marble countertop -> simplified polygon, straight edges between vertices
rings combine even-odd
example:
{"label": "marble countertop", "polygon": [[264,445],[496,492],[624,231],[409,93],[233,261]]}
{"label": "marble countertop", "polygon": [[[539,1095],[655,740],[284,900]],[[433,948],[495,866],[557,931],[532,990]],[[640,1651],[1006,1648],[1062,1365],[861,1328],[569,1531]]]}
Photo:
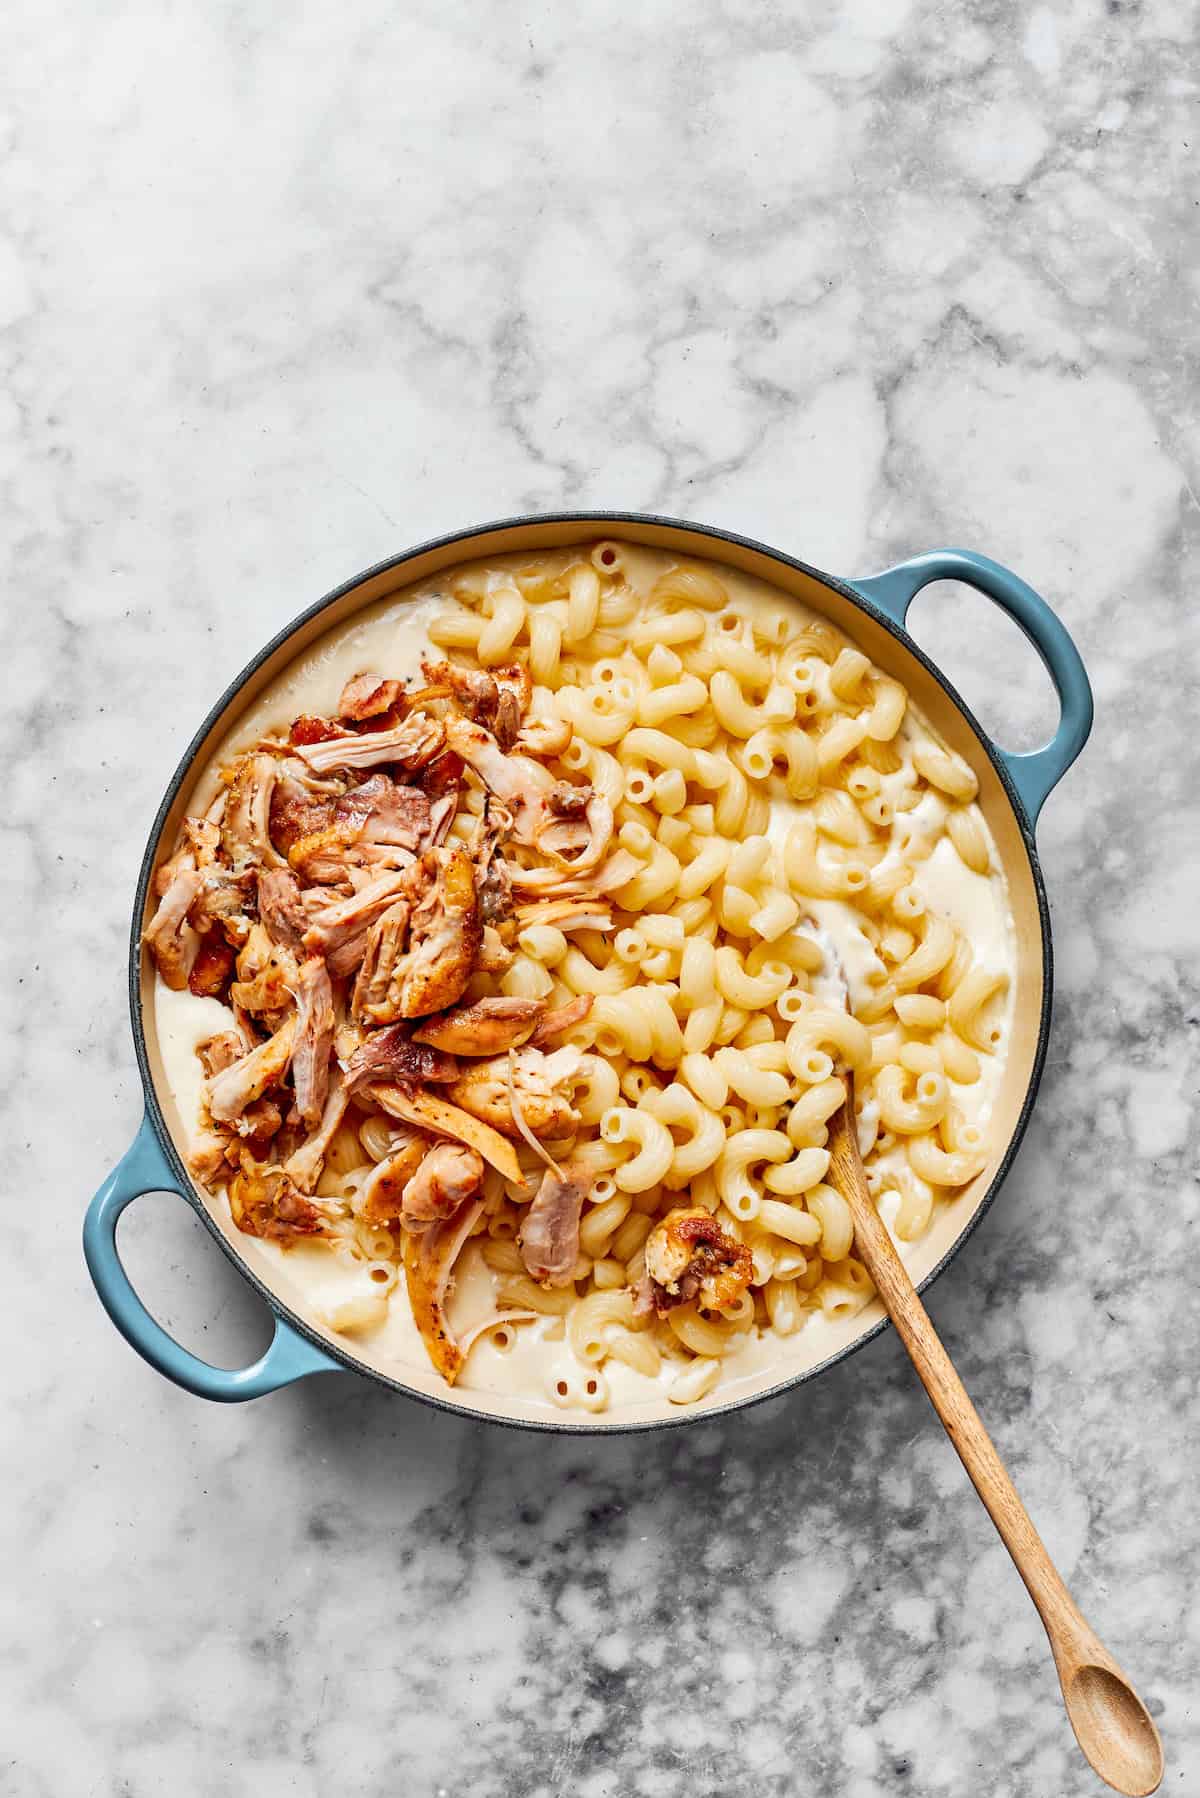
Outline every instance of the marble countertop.
{"label": "marble countertop", "polygon": [[[1193,12],[1182,0],[1054,0],[1006,9],[928,4],[469,4],[273,9],[260,0],[152,10],[107,0],[59,18],[18,5],[0,78],[0,308],[6,931],[2,1101],[11,1144],[2,1300],[5,1543],[1,1789],[7,1798],[404,1794],[406,1798],[692,1798],[709,1794],[1065,1798],[1099,1791],[1071,1741],[1039,1624],[891,1334],[787,1401],[662,1438],[543,1441],[447,1419],[348,1378],[320,1378],[243,1409],[208,1406],[167,1385],[127,1350],[95,1302],[77,1247],[82,1208],[141,1115],[123,986],[130,896],[147,828],[169,772],[213,695],[280,623],[357,569],[434,533],[514,511],[597,505],[672,512],[752,533],[847,574],[950,540],[1014,565],[1060,609],[1088,659],[1098,698],[1093,742],[1046,809],[1038,835],[1057,929],[1057,1008],[1042,1101],[1001,1201],[931,1296],[931,1309],[1068,1582],[1149,1699],[1168,1744],[1168,1792],[1200,1791],[1196,1247],[1198,517]],[[232,1365],[265,1340],[263,1315],[177,1201],[136,1207],[124,1236],[141,1287],[187,1341]],[[947,588],[918,602],[914,626],[1009,743],[1029,743],[1053,715],[1040,672],[979,598]]]}

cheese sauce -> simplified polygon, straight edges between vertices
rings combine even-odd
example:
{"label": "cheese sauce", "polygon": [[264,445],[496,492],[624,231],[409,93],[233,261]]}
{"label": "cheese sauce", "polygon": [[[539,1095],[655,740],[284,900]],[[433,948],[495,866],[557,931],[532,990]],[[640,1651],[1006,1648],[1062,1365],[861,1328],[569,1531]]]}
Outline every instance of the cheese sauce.
{"label": "cheese sauce", "polygon": [[[422,652],[442,657],[427,635],[431,619],[451,603],[446,575],[381,601],[320,640],[287,668],[237,721],[193,786],[186,805],[189,813],[203,810],[217,789],[219,769],[263,734],[284,735],[296,715],[333,713],[346,680],[365,669],[393,676],[418,675]],[[462,1387],[545,1400],[548,1407],[598,1409],[606,1390],[613,1406],[658,1409],[685,1362],[665,1358],[661,1372],[652,1379],[609,1357],[601,1372],[581,1365],[571,1352],[562,1318],[542,1317],[505,1332],[509,1347],[487,1334],[476,1339],[458,1383]],[[986,1132],[1008,1049],[1016,959],[1014,925],[994,846],[988,874],[973,873],[944,835],[916,866],[913,883],[930,908],[952,922],[970,942],[977,964],[1010,975],[1007,993],[989,1004],[988,1021],[999,1033],[995,1054],[981,1056],[981,1077],[970,1085],[950,1084],[951,1096],[966,1121]],[[240,1254],[279,1295],[328,1329],[328,1319],[345,1301],[379,1294],[366,1266],[313,1239],[286,1246],[231,1232]],[[233,1013],[219,1001],[172,990],[155,974],[155,1022],[164,1071],[190,1143],[201,1127],[203,1071],[195,1049],[209,1037],[234,1025]],[[400,1380],[409,1369],[428,1371],[428,1357],[411,1317],[402,1277],[390,1294],[385,1322],[362,1335],[345,1336],[346,1346]],[[842,963],[852,1005],[883,968],[852,904],[834,898],[805,902]],[[497,1312],[494,1276],[473,1242],[459,1260],[449,1301],[450,1325],[460,1336]],[[784,1339],[753,1329],[722,1362],[721,1395],[783,1358]],[[713,568],[742,612],[789,610],[801,625],[817,616],[767,584],[723,567]],[[893,843],[882,866],[896,857],[895,839],[901,827],[938,840],[948,807],[932,790],[893,826]],[[635,590],[645,594],[676,558],[622,544],[623,572]],[[490,579],[506,579],[510,567],[558,569],[577,559],[574,551],[497,558],[487,564]],[[834,1326],[817,1310],[803,1324],[806,1361],[834,1348]],[[768,835],[781,846],[797,809],[774,778]],[[937,740],[910,705],[897,744]],[[906,1166],[903,1143],[876,1155],[872,1166],[885,1175]],[[890,798],[911,774],[882,776],[882,791]],[[893,1226],[898,1199],[888,1192],[880,1202],[881,1215]],[[229,1222],[224,1193],[208,1201]],[[874,1135],[868,1112],[864,1140]],[[601,1397],[586,1392],[591,1379]]]}

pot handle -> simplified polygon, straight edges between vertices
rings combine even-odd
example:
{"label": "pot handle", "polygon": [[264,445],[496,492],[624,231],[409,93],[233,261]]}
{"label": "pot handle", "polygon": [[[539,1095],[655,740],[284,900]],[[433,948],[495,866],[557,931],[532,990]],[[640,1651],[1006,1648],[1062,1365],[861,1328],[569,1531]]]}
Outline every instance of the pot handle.
{"label": "pot handle", "polygon": [[915,595],[932,582],[945,579],[961,580],[994,601],[1016,622],[1038,652],[1053,681],[1060,703],[1060,720],[1052,740],[1036,752],[1016,753],[993,745],[1033,825],[1047,796],[1078,756],[1091,730],[1094,701],[1084,665],[1070,634],[1046,601],[1009,569],[980,554],[948,548],[913,557],[877,575],[852,581],[851,586],[901,628]]}
{"label": "pot handle", "polygon": [[117,1250],[116,1231],[121,1212],[134,1200],[149,1192],[168,1191],[188,1197],[169,1164],[147,1113],[129,1150],[95,1195],[85,1215],[83,1234],[84,1255],[96,1290],[112,1321],[131,1346],[161,1374],[197,1396],[226,1403],[256,1398],[307,1375],[323,1371],[342,1371],[341,1365],[276,1316],[272,1340],[262,1357],[253,1365],[233,1371],[214,1367],[186,1350],[169,1335],[144,1306],[130,1282]]}

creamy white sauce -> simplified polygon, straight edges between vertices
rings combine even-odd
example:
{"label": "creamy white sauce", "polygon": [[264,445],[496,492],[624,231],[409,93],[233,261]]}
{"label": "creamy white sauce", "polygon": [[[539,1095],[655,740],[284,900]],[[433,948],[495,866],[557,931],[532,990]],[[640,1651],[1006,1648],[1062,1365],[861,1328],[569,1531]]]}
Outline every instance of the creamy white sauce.
{"label": "creamy white sauce", "polygon": [[[427,637],[432,616],[452,605],[444,577],[378,603],[301,655],[235,723],[192,788],[188,812],[201,811],[216,789],[218,769],[261,735],[285,734],[294,716],[332,713],[345,681],[364,669],[402,676],[417,673],[422,652],[443,656]],[[916,867],[914,884],[930,906],[965,933],[979,963],[1010,974],[1009,992],[993,1006],[1002,1037],[997,1054],[982,1057],[981,1078],[971,1086],[952,1085],[953,1097],[968,1121],[986,1127],[1003,1071],[1011,1019],[1015,937],[1007,890],[992,847],[993,871],[984,877],[968,870],[947,839]],[[614,1406],[659,1404],[687,1361],[664,1358],[661,1372],[651,1379],[609,1358],[600,1376],[574,1359],[562,1319],[544,1318],[520,1325],[508,1349],[483,1334],[472,1347],[459,1386],[553,1402],[557,1383],[569,1386],[568,1410],[583,1381],[594,1376],[606,1381]],[[274,1288],[320,1322],[347,1300],[376,1293],[366,1267],[313,1240],[286,1246],[233,1233],[239,1251]],[[155,1019],[163,1066],[190,1147],[201,1127],[202,1068],[195,1047],[235,1023],[231,1012],[217,1001],[172,991],[155,976]],[[836,950],[853,1001],[885,973],[852,905],[833,898],[806,901],[821,936]],[[352,1351],[361,1343],[372,1362],[401,1379],[407,1369],[428,1369],[426,1351],[411,1316],[402,1278],[391,1293],[385,1324],[344,1340]],[[453,1332],[463,1334],[496,1311],[495,1278],[473,1244],[460,1260],[447,1306]],[[781,1339],[753,1330],[723,1362],[721,1394],[780,1360]],[[743,608],[785,606],[805,621],[815,615],[766,584],[720,568],[732,602]],[[674,558],[622,546],[627,580],[644,592]],[[931,792],[910,812],[898,814],[892,842],[904,827],[936,835],[946,814],[943,800]],[[815,1360],[835,1346],[835,1327],[818,1311],[804,1325],[805,1343]],[[797,808],[780,792],[773,797],[769,836],[781,847]],[[906,1164],[901,1144],[873,1162],[884,1176]],[[901,736],[937,741],[909,707]],[[910,777],[904,770],[882,779],[883,793],[893,797]],[[841,1003],[836,983],[816,978],[813,986],[833,1003]],[[879,1209],[892,1228],[898,1199],[887,1192]],[[875,1119],[861,1118],[864,1148],[873,1137]],[[552,552],[538,560],[561,565],[575,556]],[[224,1193],[209,1201],[228,1220]],[[532,557],[498,558],[493,569],[510,560],[527,567]]]}

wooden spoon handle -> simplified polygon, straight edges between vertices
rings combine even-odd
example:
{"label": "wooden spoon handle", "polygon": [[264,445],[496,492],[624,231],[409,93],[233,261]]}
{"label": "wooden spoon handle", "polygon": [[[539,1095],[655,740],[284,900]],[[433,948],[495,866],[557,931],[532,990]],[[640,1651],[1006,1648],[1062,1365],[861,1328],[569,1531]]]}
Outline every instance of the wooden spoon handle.
{"label": "wooden spoon handle", "polygon": [[967,1472],[1013,1560],[1041,1616],[1064,1684],[1079,1664],[1097,1664],[1119,1673],[1119,1668],[1080,1613],[1056,1569],[919,1298],[868,1189],[854,1131],[852,1099],[828,1120],[832,1179],[852,1209],[858,1251]]}

